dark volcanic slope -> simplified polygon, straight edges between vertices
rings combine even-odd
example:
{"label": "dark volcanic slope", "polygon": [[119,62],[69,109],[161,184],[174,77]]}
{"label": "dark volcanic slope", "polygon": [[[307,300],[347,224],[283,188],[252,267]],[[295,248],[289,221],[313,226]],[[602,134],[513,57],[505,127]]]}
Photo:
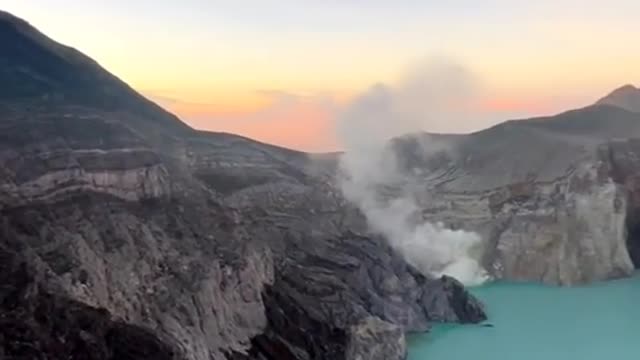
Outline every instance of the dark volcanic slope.
{"label": "dark volcanic slope", "polygon": [[24,21],[0,10],[0,84],[0,99],[16,101],[38,97],[43,102],[82,105],[109,111],[124,110],[140,115],[139,120],[147,122],[151,125],[169,128],[174,132],[187,131],[188,127],[172,115],[138,94],[123,82],[99,66],[96,62],[74,49],[57,43],[39,32]]}
{"label": "dark volcanic slope", "polygon": [[[508,121],[475,133],[462,135],[444,135],[430,134],[409,136],[396,140],[395,145],[405,166],[409,168],[417,166],[431,170],[436,177],[447,166],[447,178],[443,178],[443,186],[466,191],[483,191],[513,183],[526,181],[533,176],[540,181],[550,181],[563,174],[570,167],[582,159],[591,156],[598,146],[609,141],[631,138],[640,136],[640,114],[626,110],[620,107],[608,105],[594,105],[584,108],[565,112],[554,116]],[[442,156],[433,158],[431,154],[425,154],[418,143],[425,142],[431,145],[441,143],[445,144]]]}
{"label": "dark volcanic slope", "polygon": [[27,261],[18,253],[0,243],[0,336],[0,358],[5,359],[79,359],[104,360],[143,359],[176,360],[181,358],[173,349],[148,330],[113,319],[108,312],[61,296],[48,293],[34,281],[36,274]]}
{"label": "dark volcanic slope", "polygon": [[636,112],[640,112],[640,90],[632,85],[625,85],[615,90],[603,98],[598,101],[596,104],[617,106],[623,108],[627,110]]}
{"label": "dark volcanic slope", "polygon": [[465,137],[460,148],[460,158],[465,158],[461,166],[468,175],[474,178],[475,187],[491,188],[503,183],[523,181],[533,173],[539,180],[550,180],[562,174],[570,165],[588,154],[601,143],[615,139],[640,135],[640,115],[613,106],[599,105],[571,111],[551,117],[506,122],[491,128]]}
{"label": "dark volcanic slope", "polygon": [[50,40],[23,21],[0,12],[0,181],[0,255],[13,276],[1,276],[0,297],[4,332],[0,332],[0,356],[68,356],[101,359],[187,358],[195,360],[235,358],[276,359],[401,359],[405,356],[404,331],[427,329],[432,321],[480,321],[485,317],[481,307],[454,279],[428,279],[411,267],[379,238],[356,233],[364,228],[360,214],[347,206],[328,180],[335,158],[323,159],[323,166],[312,163],[307,155],[233,135],[195,131],[137,93],[82,54]]}

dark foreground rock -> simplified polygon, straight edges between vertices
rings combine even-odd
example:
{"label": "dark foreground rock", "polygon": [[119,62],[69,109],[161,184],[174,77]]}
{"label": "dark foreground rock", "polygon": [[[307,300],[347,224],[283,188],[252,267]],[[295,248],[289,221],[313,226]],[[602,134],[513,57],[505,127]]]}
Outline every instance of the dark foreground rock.
{"label": "dark foreground rock", "polygon": [[405,359],[404,333],[427,331],[433,323],[451,322],[476,323],[487,319],[482,305],[470,295],[458,281],[448,277],[437,279],[427,278],[408,265],[380,239],[349,233],[322,240],[307,237],[297,240],[289,239],[285,257],[278,263],[274,284],[267,287],[263,295],[267,312],[268,325],[265,333],[253,339],[250,358],[277,359]]}
{"label": "dark foreground rock", "polygon": [[470,295],[460,282],[453,278],[444,275],[439,281],[431,281],[425,288],[421,299],[428,318],[433,321],[442,322],[477,323],[486,320],[486,316],[483,310],[483,306],[477,299]]}
{"label": "dark foreground rock", "polygon": [[400,360],[405,359],[407,351],[404,335],[404,330],[400,327],[383,321],[375,317],[370,317],[351,327],[349,331],[349,338],[345,358],[357,360],[362,359],[381,359]]}
{"label": "dark foreground rock", "polygon": [[113,319],[106,309],[97,309],[66,297],[46,292],[34,279],[38,274],[21,256],[5,246],[0,244],[0,324],[0,359],[45,359],[130,360],[145,359],[174,360],[183,359],[174,347],[149,330]]}

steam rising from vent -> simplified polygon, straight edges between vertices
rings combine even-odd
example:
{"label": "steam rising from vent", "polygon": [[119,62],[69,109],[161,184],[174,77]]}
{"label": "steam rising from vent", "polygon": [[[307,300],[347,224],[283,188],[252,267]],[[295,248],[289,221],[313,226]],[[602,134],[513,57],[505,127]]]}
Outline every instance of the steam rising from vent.
{"label": "steam rising from vent", "polygon": [[[431,223],[423,219],[416,199],[424,191],[410,174],[406,174],[399,168],[397,156],[388,140],[398,136],[424,131],[437,121],[463,121],[466,116],[465,111],[475,94],[475,84],[471,75],[461,67],[443,60],[430,60],[424,65],[414,68],[398,86],[375,85],[362,95],[345,111],[338,124],[339,137],[346,151],[340,160],[341,180],[341,189],[346,198],[358,206],[367,218],[371,230],[385,236],[392,246],[405,256],[406,260],[424,273],[436,276],[447,274],[468,285],[479,284],[488,279],[487,273],[479,264],[482,243],[481,236],[471,232],[451,230],[438,223]],[[421,151],[425,157],[437,150],[446,149],[447,144],[422,134],[419,139]]]}

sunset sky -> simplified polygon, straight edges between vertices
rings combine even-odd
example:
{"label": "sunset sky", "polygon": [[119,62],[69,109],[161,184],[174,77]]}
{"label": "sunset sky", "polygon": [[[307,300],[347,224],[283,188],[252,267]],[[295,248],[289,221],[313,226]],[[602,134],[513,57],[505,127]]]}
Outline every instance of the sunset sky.
{"label": "sunset sky", "polygon": [[334,131],[335,120],[354,98],[376,83],[394,85],[412,65],[433,56],[450,58],[475,75],[480,88],[473,110],[475,116],[464,121],[443,121],[425,126],[427,131],[468,132],[511,118],[551,114],[565,109],[587,105],[614,88],[627,83],[640,84],[640,1],[636,0],[482,0],[396,0],[237,0],[231,1],[203,0],[160,1],[155,0],[0,0],[0,8],[25,19],[52,38],[82,51],[137,89],[197,128],[238,133],[261,140],[304,150],[321,151],[339,148]]}

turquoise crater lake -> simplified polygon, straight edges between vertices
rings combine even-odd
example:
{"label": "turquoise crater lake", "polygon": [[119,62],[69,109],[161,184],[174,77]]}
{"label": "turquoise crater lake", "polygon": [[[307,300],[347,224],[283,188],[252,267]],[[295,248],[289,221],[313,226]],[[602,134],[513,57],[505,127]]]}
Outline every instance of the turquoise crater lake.
{"label": "turquoise crater lake", "polygon": [[531,284],[494,283],[472,289],[473,293],[485,303],[489,318],[488,323],[495,327],[483,327],[479,325],[443,325],[435,327],[430,334],[409,336],[409,360],[566,360],[570,359],[591,360],[613,359],[617,360],[640,359],[640,274],[631,278],[599,283],[582,287],[562,288]]}

